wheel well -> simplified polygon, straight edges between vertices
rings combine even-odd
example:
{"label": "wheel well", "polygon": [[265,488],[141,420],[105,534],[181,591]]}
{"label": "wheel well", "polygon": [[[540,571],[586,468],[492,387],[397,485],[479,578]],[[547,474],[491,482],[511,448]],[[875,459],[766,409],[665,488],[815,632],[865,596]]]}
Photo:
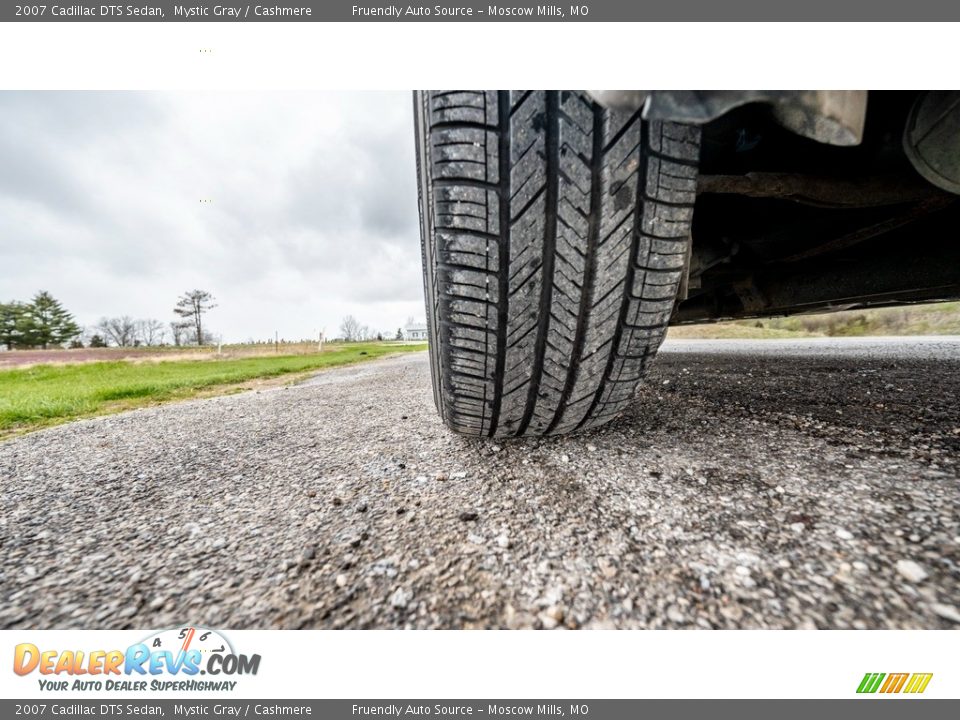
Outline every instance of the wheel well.
{"label": "wheel well", "polygon": [[795,135],[777,123],[768,106],[744,106],[703,127],[701,166],[685,295],[679,302],[673,318],[674,324],[960,298],[960,253],[954,234],[960,217],[960,197],[944,192],[924,180],[912,167],[902,146],[903,128],[917,92],[871,91],[862,144],[852,147],[829,146]]}

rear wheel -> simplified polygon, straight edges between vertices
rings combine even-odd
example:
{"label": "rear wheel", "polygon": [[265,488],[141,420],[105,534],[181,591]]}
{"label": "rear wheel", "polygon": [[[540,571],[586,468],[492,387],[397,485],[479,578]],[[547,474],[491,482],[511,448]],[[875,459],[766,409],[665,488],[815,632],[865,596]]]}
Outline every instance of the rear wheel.
{"label": "rear wheel", "polygon": [[672,123],[642,121],[640,116],[605,110],[581,92],[542,92],[424,91],[415,93],[416,125],[424,269],[435,400],[445,423],[456,432],[478,436],[538,436],[596,427],[616,416],[631,400],[648,363],[663,340],[684,268],[696,191],[699,129]]}

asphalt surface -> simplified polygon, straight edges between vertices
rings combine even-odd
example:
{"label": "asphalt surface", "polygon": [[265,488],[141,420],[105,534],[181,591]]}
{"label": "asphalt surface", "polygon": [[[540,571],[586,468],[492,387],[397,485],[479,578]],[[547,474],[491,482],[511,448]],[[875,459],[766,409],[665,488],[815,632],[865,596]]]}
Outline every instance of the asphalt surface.
{"label": "asphalt surface", "polygon": [[960,337],[934,340],[716,341],[667,342],[633,408],[602,430],[575,437],[493,443],[454,436],[443,428],[432,406],[426,354],[409,355],[323,373],[304,385],[169,405],[74,423],[1,443],[0,628],[161,627],[187,622],[230,628],[465,628],[959,628],[960,613]]}

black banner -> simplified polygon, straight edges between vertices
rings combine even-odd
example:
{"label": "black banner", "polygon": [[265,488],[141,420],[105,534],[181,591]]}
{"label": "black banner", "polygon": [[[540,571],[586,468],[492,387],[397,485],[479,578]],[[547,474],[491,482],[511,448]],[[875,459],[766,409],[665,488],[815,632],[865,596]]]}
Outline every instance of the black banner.
{"label": "black banner", "polygon": [[946,3],[935,0],[915,0],[909,3],[891,0],[839,0],[810,0],[774,3],[764,0],[706,0],[626,2],[622,0],[577,0],[573,2],[541,3],[506,0],[495,2],[459,0],[422,4],[333,0],[275,0],[263,3],[211,2],[204,0],[182,3],[160,0],[115,4],[82,0],[68,3],[18,2],[0,4],[0,22],[318,22],[541,22],[708,21],[712,22],[795,21],[877,21],[900,22],[933,21],[960,21],[960,3]]}
{"label": "black banner", "polygon": [[847,720],[932,720],[959,716],[960,700],[883,698],[830,700],[516,700],[197,700],[130,700],[106,697],[98,700],[41,699],[18,701],[0,700],[0,718],[82,717],[86,718],[171,717],[275,718],[280,717],[322,718],[326,720],[359,720],[373,718],[430,718],[436,720],[475,718],[529,718],[533,720],[583,719],[598,720],[693,718],[752,720],[808,720],[812,717],[843,718]]}

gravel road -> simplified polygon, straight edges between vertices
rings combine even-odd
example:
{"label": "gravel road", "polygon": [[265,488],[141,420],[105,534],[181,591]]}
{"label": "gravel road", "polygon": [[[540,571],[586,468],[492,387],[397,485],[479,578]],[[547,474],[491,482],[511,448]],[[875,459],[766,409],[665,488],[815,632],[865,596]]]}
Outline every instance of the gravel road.
{"label": "gravel road", "polygon": [[2,493],[0,627],[159,628],[185,622],[232,628],[467,628],[959,628],[960,618],[960,337],[931,340],[713,341],[668,342],[631,411],[602,430],[580,436],[537,441],[483,442],[445,432],[432,407],[427,356],[420,353],[327,372],[302,385],[161,406],[61,426],[0,443]]}

